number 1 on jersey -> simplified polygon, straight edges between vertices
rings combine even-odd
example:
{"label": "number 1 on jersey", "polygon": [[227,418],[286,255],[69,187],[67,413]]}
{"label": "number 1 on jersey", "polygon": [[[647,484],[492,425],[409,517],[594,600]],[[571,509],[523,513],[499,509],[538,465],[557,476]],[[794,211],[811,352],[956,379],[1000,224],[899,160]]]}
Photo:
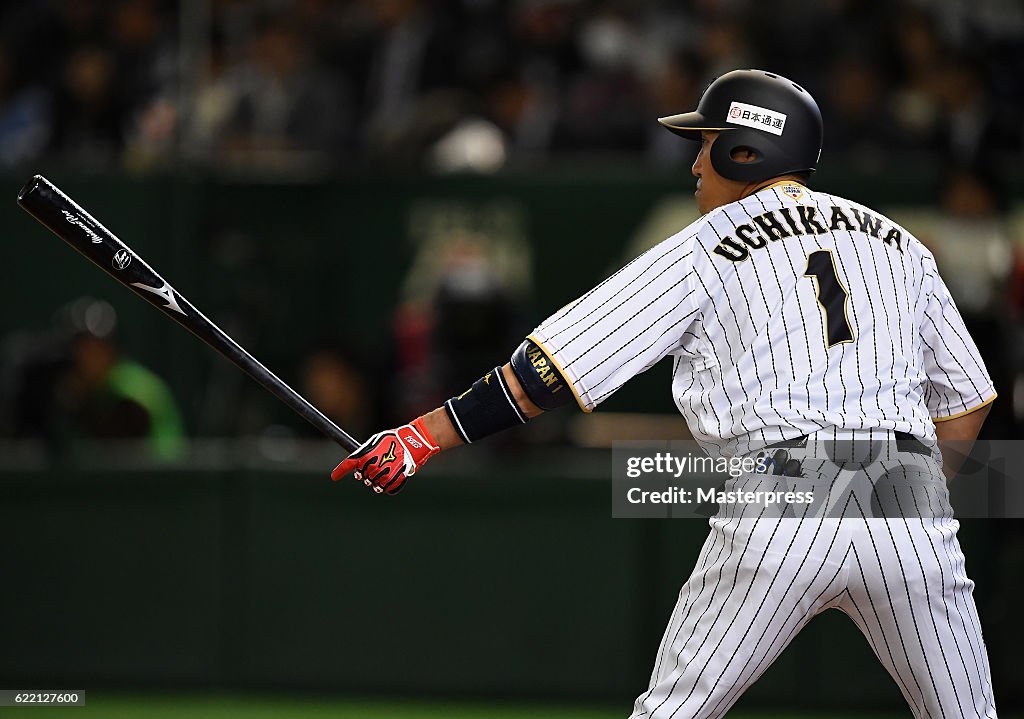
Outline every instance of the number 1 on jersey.
{"label": "number 1 on jersey", "polygon": [[848,294],[838,278],[832,254],[829,250],[816,250],[808,255],[807,268],[803,276],[816,280],[818,301],[824,314],[826,329],[826,347],[830,348],[838,344],[852,342],[854,338],[852,329],[847,318],[846,305]]}

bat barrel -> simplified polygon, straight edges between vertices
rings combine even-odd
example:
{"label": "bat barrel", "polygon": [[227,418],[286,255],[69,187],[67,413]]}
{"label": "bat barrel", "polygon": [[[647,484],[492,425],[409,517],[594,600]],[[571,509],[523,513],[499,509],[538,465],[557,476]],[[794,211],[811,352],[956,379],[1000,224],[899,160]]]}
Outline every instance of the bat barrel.
{"label": "bat barrel", "polygon": [[168,317],[184,327],[252,377],[262,386],[327,436],[351,452],[360,444],[246,351],[176,291],[140,257],[74,201],[41,175],[34,175],[18,193],[18,204],[35,218],[101,269]]}

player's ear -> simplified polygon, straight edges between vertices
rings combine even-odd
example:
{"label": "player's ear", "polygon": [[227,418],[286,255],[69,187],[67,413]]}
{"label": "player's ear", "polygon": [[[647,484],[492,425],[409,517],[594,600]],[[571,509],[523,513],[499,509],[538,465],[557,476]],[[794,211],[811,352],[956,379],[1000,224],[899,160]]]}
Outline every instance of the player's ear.
{"label": "player's ear", "polygon": [[739,163],[750,163],[757,159],[757,155],[756,151],[749,147],[745,146],[740,146],[733,149],[730,154],[731,159]]}

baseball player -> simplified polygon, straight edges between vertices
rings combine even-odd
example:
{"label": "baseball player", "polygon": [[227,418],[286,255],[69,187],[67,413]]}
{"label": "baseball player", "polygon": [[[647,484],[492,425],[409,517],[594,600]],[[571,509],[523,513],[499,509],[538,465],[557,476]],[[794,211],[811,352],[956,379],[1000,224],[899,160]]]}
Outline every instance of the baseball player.
{"label": "baseball player", "polygon": [[[736,70],[714,80],[693,112],[660,119],[666,128],[701,145],[692,169],[702,218],[653,248],[541,323],[510,357],[441,407],[396,429],[375,434],[332,472],[335,481],[351,472],[377,493],[396,493],[435,453],[526,422],[540,413],[573,403],[586,413],[668,354],[673,357],[672,394],[694,437],[711,455],[771,457],[766,474],[736,478],[740,489],[751,481],[810,482],[828,492],[845,472],[910,459],[926,470],[902,502],[916,506],[904,516],[873,517],[868,501],[849,491],[838,515],[808,516],[806,508],[787,507],[791,519],[769,516],[758,504],[720,506],[691,577],[682,588],[658,652],[649,687],[635,702],[632,717],[722,717],[813,616],[830,607],[844,612],[857,624],[918,718],[996,717],[985,644],[945,490],[936,440],[974,440],[997,393],[929,252],[916,238],[881,214],[854,202],[807,187],[819,159],[823,129],[819,108],[806,90],[782,76],[758,70]],[[884,464],[865,457],[862,446],[888,448]],[[849,441],[849,458],[835,448]]]}

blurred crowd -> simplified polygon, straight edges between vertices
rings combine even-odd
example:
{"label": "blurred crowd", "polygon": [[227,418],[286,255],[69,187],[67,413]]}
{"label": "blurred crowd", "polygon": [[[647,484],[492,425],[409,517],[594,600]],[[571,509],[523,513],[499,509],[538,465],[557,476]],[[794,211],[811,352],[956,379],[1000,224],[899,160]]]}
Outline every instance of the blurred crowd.
{"label": "blurred crowd", "polygon": [[[662,130],[654,118],[692,109],[711,78],[735,67],[764,67],[792,77],[811,90],[824,110],[826,166],[880,174],[925,160],[934,170],[934,205],[919,217],[896,217],[931,248],[1003,397],[986,426],[989,437],[1016,437],[1024,425],[1024,258],[1005,170],[1017,168],[1024,143],[1024,2],[1010,0],[481,0],[41,0],[0,7],[0,171],[50,164],[88,171],[141,173],[194,167],[273,177],[291,173],[406,170],[491,172],[504,167],[533,169],[551,160],[612,159],[685,173],[697,148]],[[443,226],[430,236],[407,238],[418,248],[384,345],[367,358],[333,335],[290,357],[299,389],[340,424],[359,436],[430,409],[516,344],[530,326],[531,241],[525,219],[502,215],[473,228]],[[51,327],[5,338],[0,351],[0,437],[41,438],[55,448],[78,439],[131,438],[145,440],[157,456],[172,458],[182,451],[185,424],[193,436],[256,435],[277,423],[266,397],[229,366],[216,363],[186,424],[163,380],[120,352],[112,307],[87,297],[59,310]],[[236,332],[264,316],[267,308],[244,298],[278,268],[267,258],[265,268],[223,267],[238,295],[221,319]],[[227,228],[216,241],[237,249],[257,245],[241,228]],[[212,252],[212,256],[259,256],[257,252]],[[409,227],[430,228],[421,217]]]}
{"label": "blurred crowd", "polygon": [[185,450],[185,425],[170,389],[159,376],[121,351],[117,337],[117,313],[108,302],[83,296],[58,309],[49,328],[22,331],[5,338],[0,359],[0,437],[41,440],[49,451],[58,455],[82,441],[127,440],[137,441],[149,456],[167,461],[179,457]]}
{"label": "blurred crowd", "polygon": [[180,163],[270,171],[386,166],[485,171],[558,157],[613,153],[668,168],[688,166],[692,149],[660,130],[653,118],[690,109],[709,80],[729,68],[759,66],[797,78],[818,97],[826,117],[826,153],[846,156],[869,171],[883,168],[893,150],[938,152],[961,163],[977,164],[1019,153],[1024,131],[1024,5],[1017,0],[772,0],[99,0],[42,0],[32,3],[5,3],[0,18],[0,166],[19,166],[42,159],[99,169],[119,167],[142,171]]}

